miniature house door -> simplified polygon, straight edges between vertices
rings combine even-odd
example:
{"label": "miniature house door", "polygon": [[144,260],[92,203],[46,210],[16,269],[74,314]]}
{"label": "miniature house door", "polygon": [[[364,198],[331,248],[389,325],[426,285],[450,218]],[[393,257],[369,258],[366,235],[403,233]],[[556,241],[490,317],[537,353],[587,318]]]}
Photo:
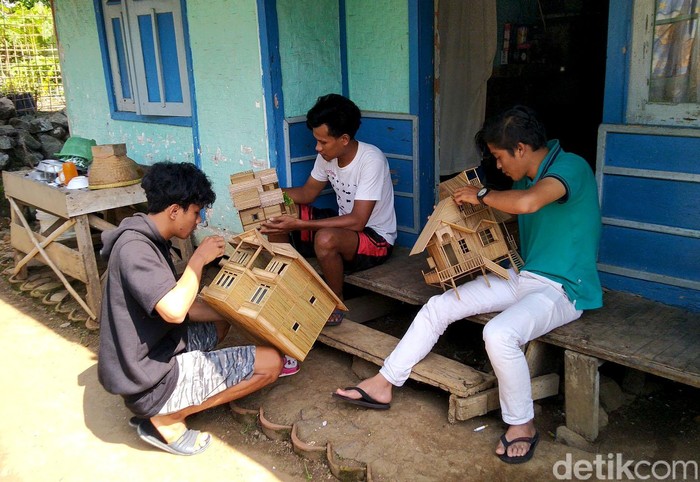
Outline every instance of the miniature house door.
{"label": "miniature house door", "polygon": [[[433,128],[433,74],[431,59],[433,54],[432,1],[414,0],[391,0],[387,2],[362,2],[358,0],[258,0],[265,99],[272,168],[276,167],[281,187],[302,185],[307,179],[316,156],[315,140],[305,124],[305,114],[319,96],[338,92],[352,99],[362,109],[363,119],[357,138],[380,148],[388,158],[394,185],[399,245],[412,246],[434,205],[436,197]],[[315,204],[323,207],[334,206],[335,197],[329,188]]]}

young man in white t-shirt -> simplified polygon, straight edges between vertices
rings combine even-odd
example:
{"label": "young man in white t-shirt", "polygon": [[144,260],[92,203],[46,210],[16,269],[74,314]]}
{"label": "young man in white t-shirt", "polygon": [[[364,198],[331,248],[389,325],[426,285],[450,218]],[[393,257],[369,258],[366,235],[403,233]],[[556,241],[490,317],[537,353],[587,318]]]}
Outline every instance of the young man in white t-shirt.
{"label": "young man in white t-shirt", "polygon": [[[270,219],[263,224],[262,233],[270,235],[272,241],[287,241],[286,234],[291,232],[292,242],[304,256],[316,255],[328,286],[342,299],[344,273],[362,270],[383,263],[390,255],[397,235],[393,188],[387,159],[377,147],[356,140],[355,135],[360,125],[361,111],[352,101],[338,94],[329,94],[319,98],[307,114],[307,125],[314,135],[318,154],[311,174],[303,186],[283,190],[299,207],[299,218],[285,215]],[[335,191],[339,211],[316,208],[310,205],[319,195],[329,182]],[[337,310],[329,318],[327,326],[339,325],[345,313]]]}

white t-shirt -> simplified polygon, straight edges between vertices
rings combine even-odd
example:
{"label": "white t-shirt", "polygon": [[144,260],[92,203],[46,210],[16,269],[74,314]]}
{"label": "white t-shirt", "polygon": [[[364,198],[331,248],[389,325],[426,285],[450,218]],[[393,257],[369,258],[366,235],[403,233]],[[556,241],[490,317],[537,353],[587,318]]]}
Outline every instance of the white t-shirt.
{"label": "white t-shirt", "polygon": [[373,229],[389,243],[393,245],[397,237],[393,186],[390,175],[388,162],[384,154],[376,146],[358,141],[358,148],[355,158],[346,166],[340,169],[337,158],[327,162],[321,155],[317,155],[311,174],[313,178],[321,182],[330,182],[336,194],[339,216],[351,214],[355,199],[376,201],[372,212],[366,226]]}

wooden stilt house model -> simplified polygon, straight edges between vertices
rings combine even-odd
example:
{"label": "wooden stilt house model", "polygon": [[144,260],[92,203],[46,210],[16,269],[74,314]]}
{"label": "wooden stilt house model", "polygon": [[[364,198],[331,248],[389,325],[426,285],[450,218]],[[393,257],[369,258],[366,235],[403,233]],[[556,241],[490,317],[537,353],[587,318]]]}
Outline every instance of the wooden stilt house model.
{"label": "wooden stilt house model", "polygon": [[507,279],[509,272],[498,263],[507,259],[517,272],[523,263],[517,251],[514,239],[508,234],[502,216],[500,222],[494,209],[485,205],[457,205],[451,195],[457,187],[468,183],[481,188],[481,183],[475,169],[470,169],[440,186],[441,200],[433,212],[410,253],[412,255],[428,250],[429,271],[423,273],[426,283],[443,289],[456,288],[456,281],[461,278],[481,274],[488,280],[485,275],[490,272]]}
{"label": "wooden stilt house model", "polygon": [[231,175],[229,190],[234,206],[238,210],[244,232],[259,227],[266,219],[284,214],[295,214],[295,204],[286,205],[283,192],[279,187],[278,179],[275,169],[268,169],[259,171],[247,171]]}
{"label": "wooden stilt house model", "polygon": [[334,309],[348,310],[343,303],[326,284],[311,265],[288,243],[271,243],[255,229],[233,238],[231,244],[236,247],[233,253],[210,285],[201,290],[203,298],[220,313],[244,328],[255,339],[273,345],[285,354],[303,361],[317,338]]}

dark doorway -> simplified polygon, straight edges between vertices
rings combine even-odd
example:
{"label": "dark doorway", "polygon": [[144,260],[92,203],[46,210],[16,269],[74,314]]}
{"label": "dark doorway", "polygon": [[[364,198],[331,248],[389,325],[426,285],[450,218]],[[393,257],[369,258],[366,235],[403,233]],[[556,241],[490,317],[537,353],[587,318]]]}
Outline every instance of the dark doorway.
{"label": "dark doorway", "polygon": [[[550,139],[559,139],[564,150],[581,155],[595,168],[597,145],[597,130],[602,121],[606,58],[609,1],[541,0],[526,2],[511,0],[498,0],[499,52],[493,74],[488,83],[486,113],[489,116],[518,103],[528,105],[538,111],[544,122]],[[510,24],[510,42],[504,42],[505,30]]]}

